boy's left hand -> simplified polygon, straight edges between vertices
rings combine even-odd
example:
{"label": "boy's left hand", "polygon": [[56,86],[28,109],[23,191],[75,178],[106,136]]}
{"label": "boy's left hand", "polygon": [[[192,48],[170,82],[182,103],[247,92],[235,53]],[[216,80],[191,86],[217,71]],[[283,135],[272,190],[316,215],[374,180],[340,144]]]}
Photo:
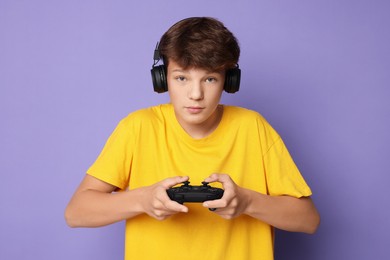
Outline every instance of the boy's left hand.
{"label": "boy's left hand", "polygon": [[244,213],[249,204],[250,200],[249,194],[246,189],[240,187],[233,181],[229,175],[225,174],[218,174],[216,173],[203,180],[210,183],[214,182],[218,182],[222,183],[224,190],[224,194],[222,198],[217,200],[207,201],[203,202],[203,206],[209,208],[217,208],[213,212],[219,215],[223,218],[228,219],[232,219],[239,216]]}

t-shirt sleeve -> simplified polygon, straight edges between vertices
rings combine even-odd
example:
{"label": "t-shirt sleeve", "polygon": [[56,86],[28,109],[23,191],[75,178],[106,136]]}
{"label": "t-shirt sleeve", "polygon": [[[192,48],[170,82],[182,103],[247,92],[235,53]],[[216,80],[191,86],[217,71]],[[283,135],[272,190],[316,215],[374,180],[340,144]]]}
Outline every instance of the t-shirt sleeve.
{"label": "t-shirt sleeve", "polygon": [[134,138],[131,125],[127,120],[123,119],[117,126],[108,139],[102,151],[96,160],[87,171],[88,174],[98,179],[115,186],[123,190],[127,188],[129,180],[130,170],[133,156]]}
{"label": "t-shirt sleeve", "polygon": [[305,181],[281,138],[279,136],[276,140],[268,150],[263,156],[265,167],[267,183],[269,195],[277,196],[284,195],[292,196],[297,198],[310,196],[312,194],[311,190]]}

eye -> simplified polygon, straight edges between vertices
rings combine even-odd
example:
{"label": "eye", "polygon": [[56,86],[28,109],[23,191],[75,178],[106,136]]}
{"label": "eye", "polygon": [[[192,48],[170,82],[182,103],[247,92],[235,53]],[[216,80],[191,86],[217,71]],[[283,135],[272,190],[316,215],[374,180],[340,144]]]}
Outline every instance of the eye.
{"label": "eye", "polygon": [[206,80],[206,82],[211,83],[213,83],[217,81],[218,80],[214,77],[208,77]]}
{"label": "eye", "polygon": [[174,78],[178,81],[182,82],[186,80],[187,79],[183,76],[177,76]]}

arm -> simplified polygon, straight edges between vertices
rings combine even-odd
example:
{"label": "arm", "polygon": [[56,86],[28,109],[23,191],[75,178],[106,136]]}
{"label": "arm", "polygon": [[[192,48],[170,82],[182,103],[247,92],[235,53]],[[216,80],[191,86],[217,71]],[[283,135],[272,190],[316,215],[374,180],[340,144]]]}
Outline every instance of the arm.
{"label": "arm", "polygon": [[214,212],[227,220],[238,216],[244,214],[251,216],[277,228],[288,231],[301,232],[312,234],[316,231],[320,221],[320,217],[312,201],[309,197],[297,198],[286,196],[270,196],[237,186],[228,175],[222,174],[214,174],[204,180],[208,182],[213,182],[217,181],[223,184],[225,191],[224,196],[219,200],[204,202],[204,206],[210,208],[219,208]]}
{"label": "arm", "polygon": [[166,193],[166,189],[184,181],[188,180],[188,177],[174,177],[166,179],[153,185],[132,190],[115,193],[116,187],[91,176],[86,175],[70,201],[65,211],[65,217],[67,224],[71,227],[95,227],[107,225],[134,217],[140,214],[145,213],[159,220],[163,220],[172,215],[181,212],[187,212],[188,208],[176,202],[170,200]]}

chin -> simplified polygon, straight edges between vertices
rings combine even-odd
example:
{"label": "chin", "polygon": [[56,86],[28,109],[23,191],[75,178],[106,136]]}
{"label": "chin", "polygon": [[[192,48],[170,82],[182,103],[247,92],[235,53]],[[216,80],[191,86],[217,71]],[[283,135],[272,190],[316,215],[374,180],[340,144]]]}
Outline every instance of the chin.
{"label": "chin", "polygon": [[198,117],[190,116],[191,117],[187,117],[183,118],[186,123],[189,124],[195,125],[199,125],[205,122],[206,121],[208,120],[202,117]]}

